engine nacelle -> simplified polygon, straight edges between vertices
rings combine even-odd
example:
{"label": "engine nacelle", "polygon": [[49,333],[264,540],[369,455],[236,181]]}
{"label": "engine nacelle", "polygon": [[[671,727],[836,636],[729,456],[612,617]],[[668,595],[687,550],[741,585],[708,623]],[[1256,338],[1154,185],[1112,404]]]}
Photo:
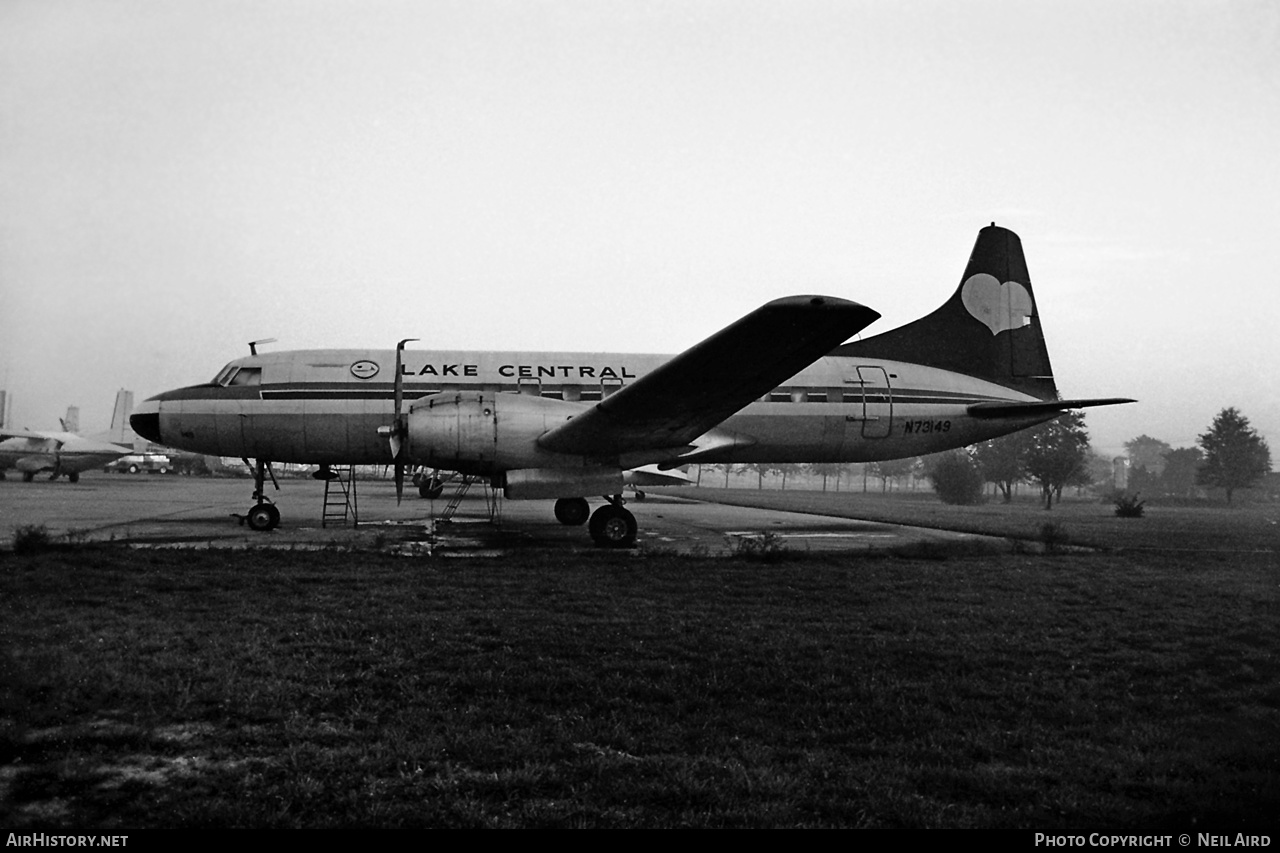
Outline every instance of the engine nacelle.
{"label": "engine nacelle", "polygon": [[588,468],[571,468],[541,469],[533,468],[506,471],[504,497],[517,500],[530,499],[584,497],[595,495],[611,495],[620,493],[624,485],[624,473],[616,469]]}
{"label": "engine nacelle", "polygon": [[585,410],[584,404],[526,395],[485,392],[447,392],[417,399],[409,408],[407,454],[413,461],[436,467],[480,473],[490,473],[520,468],[550,468],[583,466],[582,458],[545,451],[536,445],[537,437]]}

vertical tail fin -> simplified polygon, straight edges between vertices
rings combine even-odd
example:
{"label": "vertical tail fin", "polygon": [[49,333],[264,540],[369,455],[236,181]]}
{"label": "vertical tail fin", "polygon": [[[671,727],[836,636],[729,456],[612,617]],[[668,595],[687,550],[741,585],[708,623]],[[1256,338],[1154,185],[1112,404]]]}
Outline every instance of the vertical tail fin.
{"label": "vertical tail fin", "polygon": [[121,388],[117,393],[111,422],[109,442],[132,445],[134,439],[129,427],[128,418],[133,408],[133,392]]}
{"label": "vertical tail fin", "polygon": [[69,406],[67,410],[65,418],[61,420],[61,426],[63,431],[70,433],[79,433],[79,408],[76,406]]}
{"label": "vertical tail fin", "polygon": [[832,354],[862,358],[875,358],[921,364],[978,377],[1048,400],[1058,397],[1020,239],[1014,232],[994,225],[981,229],[959,286],[947,302],[927,316],[888,332],[841,346]]}

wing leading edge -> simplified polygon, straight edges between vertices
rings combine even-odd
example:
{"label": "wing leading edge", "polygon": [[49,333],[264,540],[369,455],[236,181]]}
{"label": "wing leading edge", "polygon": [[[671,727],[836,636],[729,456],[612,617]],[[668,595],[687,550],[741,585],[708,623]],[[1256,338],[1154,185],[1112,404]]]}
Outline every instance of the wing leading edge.
{"label": "wing leading edge", "polygon": [[788,379],[881,316],[876,311],[850,301],[825,296],[795,296],[771,301],[539,438],[539,447],[555,452],[594,456],[611,456],[629,452],[686,446],[730,416]]}

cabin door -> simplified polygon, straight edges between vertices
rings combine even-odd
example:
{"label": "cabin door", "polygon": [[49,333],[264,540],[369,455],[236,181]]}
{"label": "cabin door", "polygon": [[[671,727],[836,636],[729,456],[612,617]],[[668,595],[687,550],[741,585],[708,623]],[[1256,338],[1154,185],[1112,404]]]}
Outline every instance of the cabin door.
{"label": "cabin door", "polygon": [[886,438],[891,434],[893,410],[892,390],[887,372],[883,368],[858,366],[857,370],[862,391],[862,437],[871,439]]}

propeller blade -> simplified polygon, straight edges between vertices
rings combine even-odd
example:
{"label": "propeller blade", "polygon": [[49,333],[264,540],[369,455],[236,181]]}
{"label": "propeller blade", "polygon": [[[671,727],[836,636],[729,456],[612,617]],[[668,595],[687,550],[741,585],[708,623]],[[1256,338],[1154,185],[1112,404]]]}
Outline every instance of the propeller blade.
{"label": "propeller blade", "polygon": [[399,341],[396,348],[396,354],[394,384],[394,416],[392,429],[389,437],[391,451],[395,465],[394,478],[398,506],[402,502],[404,481],[404,465],[402,459],[404,440],[407,436],[407,423],[403,413],[403,384],[402,355],[404,347],[408,342],[420,340],[411,338]]}
{"label": "propeller blade", "polygon": [[402,427],[403,387],[402,354],[406,343],[419,340],[410,338],[399,341],[396,348],[396,360],[394,382],[394,408],[395,424],[398,428]]}

